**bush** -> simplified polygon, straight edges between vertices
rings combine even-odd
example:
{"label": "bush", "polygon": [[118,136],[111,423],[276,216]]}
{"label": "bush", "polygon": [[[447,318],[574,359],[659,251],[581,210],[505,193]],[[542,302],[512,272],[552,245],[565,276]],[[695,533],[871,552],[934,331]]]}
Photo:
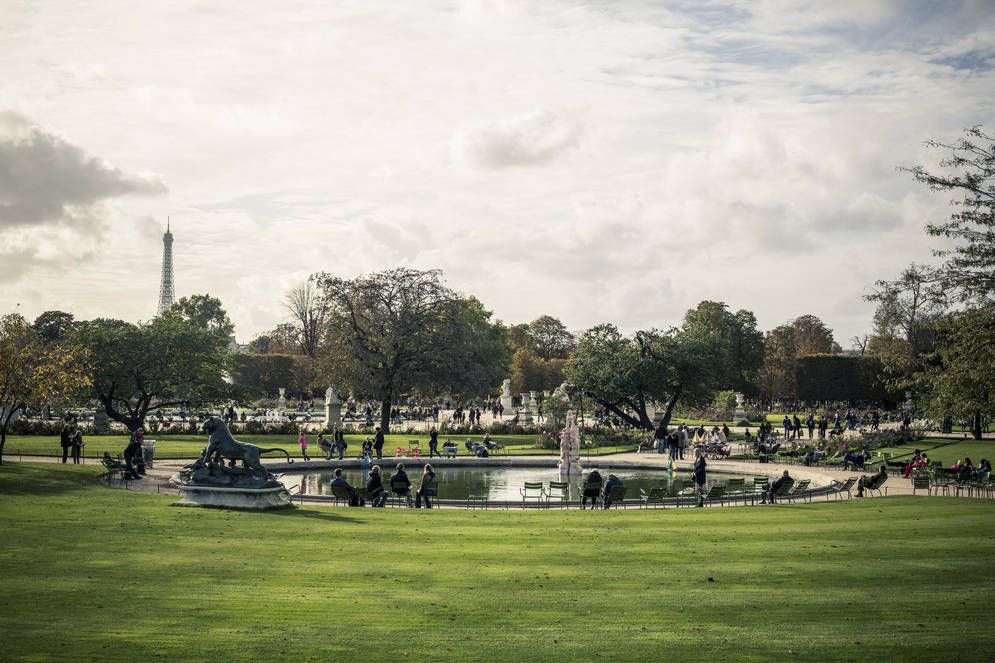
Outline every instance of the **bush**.
{"label": "bush", "polygon": [[559,449],[560,445],[560,430],[552,431],[539,433],[536,437],[534,446],[538,449],[551,450]]}

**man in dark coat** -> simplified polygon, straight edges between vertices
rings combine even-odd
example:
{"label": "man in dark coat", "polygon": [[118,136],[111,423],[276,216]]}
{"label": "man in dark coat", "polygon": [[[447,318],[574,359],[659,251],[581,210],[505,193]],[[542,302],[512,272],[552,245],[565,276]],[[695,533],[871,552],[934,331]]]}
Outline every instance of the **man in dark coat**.
{"label": "man in dark coat", "polygon": [[72,445],[72,438],[68,424],[64,424],[60,436],[60,441],[62,449],[62,462],[66,464],[70,448]]}
{"label": "man in dark coat", "polygon": [[584,486],[582,497],[582,509],[586,508],[587,501],[590,497],[592,504],[592,508],[596,508],[596,501],[600,492],[603,480],[597,468],[593,468],[586,479],[584,484],[597,484],[590,487]]}
{"label": "man in dark coat", "polygon": [[620,479],[615,475],[610,473],[603,487],[603,508],[607,510],[611,507],[612,501],[610,498],[612,488],[616,486],[620,487],[623,485]]}
{"label": "man in dark coat", "polygon": [[375,428],[374,448],[376,455],[377,459],[380,460],[382,459],[382,451],[384,444],[385,440],[384,435],[379,426]]}
{"label": "man in dark coat", "polygon": [[134,466],[134,461],[142,452],[142,436],[140,435],[141,429],[136,429],[132,434],[130,440],[123,453],[124,458],[126,465],[126,473],[128,478],[136,480],[141,478]]}

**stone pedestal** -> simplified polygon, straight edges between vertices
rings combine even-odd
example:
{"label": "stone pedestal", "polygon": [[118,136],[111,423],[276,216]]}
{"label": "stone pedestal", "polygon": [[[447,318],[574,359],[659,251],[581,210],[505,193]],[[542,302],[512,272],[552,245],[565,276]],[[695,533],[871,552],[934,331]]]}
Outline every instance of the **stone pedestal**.
{"label": "stone pedestal", "polygon": [[278,414],[281,415],[286,408],[285,388],[279,388],[278,407]]}
{"label": "stone pedestal", "polygon": [[106,411],[102,405],[98,405],[94,413],[94,421],[93,419],[95,433],[101,434],[108,432],[110,427],[109,418]]}
{"label": "stone pedestal", "polygon": [[337,396],[335,388],[331,386],[325,391],[325,426],[329,427],[341,424],[341,403]]}
{"label": "stone pedestal", "polygon": [[734,411],[734,415],[735,423],[744,420],[746,416],[744,405],[745,398],[742,393],[735,394],[736,402],[736,407]]}
{"label": "stone pedestal", "polygon": [[172,505],[179,506],[201,506],[247,510],[265,510],[290,507],[289,497],[285,487],[281,486],[258,489],[222,487],[183,483],[176,474],[173,478],[173,482],[181,492],[182,498]]}

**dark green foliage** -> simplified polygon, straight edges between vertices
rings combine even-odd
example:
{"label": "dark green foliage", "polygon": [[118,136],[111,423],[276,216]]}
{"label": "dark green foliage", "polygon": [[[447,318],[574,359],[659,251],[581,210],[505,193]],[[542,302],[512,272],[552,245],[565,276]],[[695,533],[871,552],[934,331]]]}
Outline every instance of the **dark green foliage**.
{"label": "dark green foliage", "polygon": [[879,358],[870,356],[850,356],[822,354],[799,357],[796,363],[797,398],[808,401],[880,401],[886,399],[897,399],[899,394],[894,390],[888,390],[883,378],[884,366]]}

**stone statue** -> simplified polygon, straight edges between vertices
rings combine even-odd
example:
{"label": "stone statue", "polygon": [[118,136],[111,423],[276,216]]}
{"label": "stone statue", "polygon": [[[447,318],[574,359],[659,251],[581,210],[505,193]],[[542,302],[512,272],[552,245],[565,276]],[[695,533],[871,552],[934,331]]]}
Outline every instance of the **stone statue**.
{"label": "stone statue", "polygon": [[579,476],[583,473],[580,461],[580,432],[576,424],[574,410],[569,410],[566,415],[566,424],[560,435],[560,441],[561,453],[558,465],[560,476],[570,475]]}
{"label": "stone statue", "polygon": [[334,386],[330,386],[326,389],[325,396],[325,423],[326,427],[341,424],[341,402],[338,397]]}
{"label": "stone statue", "polygon": [[511,382],[510,379],[505,379],[502,384],[502,398],[511,398],[510,387]]}
{"label": "stone statue", "polygon": [[[289,462],[293,462],[287,451],[281,448],[262,448],[253,444],[240,442],[234,439],[225,423],[219,417],[211,417],[203,426],[204,431],[210,434],[208,445],[199,459],[181,470],[179,475],[184,483],[214,486],[249,488],[267,488],[281,485],[277,480],[261,463],[260,458],[261,454],[274,451],[283,453]],[[237,460],[242,460],[243,467],[234,467]],[[229,466],[225,466],[223,459],[229,460]]]}
{"label": "stone statue", "polygon": [[340,403],[336,390],[334,386],[330,386],[326,389],[325,396],[325,401],[326,405],[333,403]]}

